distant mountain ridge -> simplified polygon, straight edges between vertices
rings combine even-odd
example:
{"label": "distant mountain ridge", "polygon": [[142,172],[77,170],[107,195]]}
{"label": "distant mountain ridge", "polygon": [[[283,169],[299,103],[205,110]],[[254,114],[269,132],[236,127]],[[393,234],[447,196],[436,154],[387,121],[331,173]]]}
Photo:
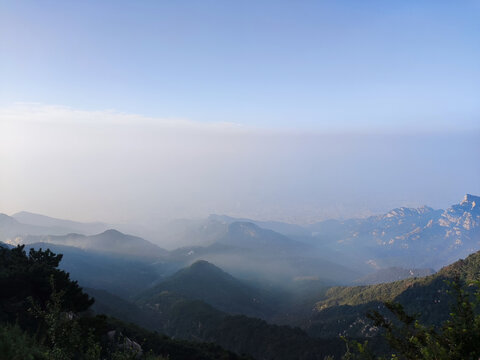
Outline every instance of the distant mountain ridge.
{"label": "distant mountain ridge", "polygon": [[311,246],[291,239],[286,236],[271,230],[262,228],[251,222],[238,222],[238,221],[230,224],[224,236],[217,240],[217,243],[244,248],[259,249],[268,249],[271,251],[279,251],[285,253],[288,251],[299,251],[308,249]]}
{"label": "distant mountain ridge", "polygon": [[85,235],[72,233],[65,235],[28,235],[24,237],[18,237],[12,240],[6,242],[13,245],[20,244],[29,244],[41,242],[48,244],[71,246],[81,249],[89,250],[133,257],[142,257],[156,259],[167,255],[167,251],[139,237],[124,234],[114,229],[110,229],[98,234],[89,236]]}
{"label": "distant mountain ridge", "polygon": [[47,227],[36,225],[28,224],[24,224],[18,221],[14,218],[5,214],[0,214],[0,241],[6,242],[5,241],[19,236],[26,235],[54,234],[65,234],[65,229],[61,228],[51,227]]}
{"label": "distant mountain ridge", "polygon": [[228,225],[227,231],[212,244],[208,246],[187,247],[174,250],[170,252],[170,258],[174,261],[188,265],[198,260],[206,260],[217,265],[235,275],[251,279],[256,278],[276,282],[288,283],[299,277],[307,277],[312,276],[317,277],[327,282],[347,283],[357,278],[359,274],[348,267],[339,265],[321,256],[320,251],[313,246],[292,239],[268,229],[263,229],[252,223],[246,222],[234,222]]}
{"label": "distant mountain ridge", "polygon": [[252,223],[259,227],[277,232],[283,234],[287,236],[290,235],[309,234],[309,230],[301,225],[283,222],[277,221],[262,221],[246,218],[238,218],[232,217],[225,215],[211,214],[208,218],[209,221],[215,221],[226,224],[230,224],[236,222],[245,222]]}
{"label": "distant mountain ridge", "polygon": [[61,229],[67,233],[79,233],[87,235],[98,234],[108,229],[109,225],[99,222],[86,223],[69,220],[59,219],[43,215],[24,211],[22,211],[10,216],[19,222],[25,224],[52,228]]}
{"label": "distant mountain ridge", "polygon": [[467,256],[471,253],[480,249],[480,197],[467,194],[461,202],[452,206],[445,210],[435,210],[426,206],[415,209],[405,207],[394,209],[385,214],[369,217],[365,219],[335,220],[324,221],[310,226],[313,232],[309,241],[345,253],[353,252],[376,268],[394,266],[413,268],[439,268]]}
{"label": "distant mountain ridge", "polygon": [[[141,256],[153,259],[166,257],[177,269],[202,259],[215,263],[237,275],[253,277],[257,274],[277,274],[281,281],[294,278],[315,277],[345,284],[374,271],[393,267],[409,269],[437,269],[464,257],[480,248],[480,197],[468,193],[460,203],[453,205],[445,210],[436,210],[427,206],[416,208],[399,207],[384,214],[361,219],[329,220],[305,226],[286,223],[238,219],[222,215],[211,215],[207,220],[179,220],[171,223],[165,233],[169,243],[174,243],[178,236],[178,244],[192,243],[196,246],[181,247],[168,252],[141,238],[110,230],[94,235],[87,235],[77,232],[66,232],[66,227],[105,226],[100,223],[86,224],[52,218],[25,212],[18,213],[11,217],[0,213],[0,240],[11,244],[41,242],[60,244],[128,256]],[[25,225],[16,219],[33,222]],[[156,243],[162,243],[162,238],[157,238]]]}

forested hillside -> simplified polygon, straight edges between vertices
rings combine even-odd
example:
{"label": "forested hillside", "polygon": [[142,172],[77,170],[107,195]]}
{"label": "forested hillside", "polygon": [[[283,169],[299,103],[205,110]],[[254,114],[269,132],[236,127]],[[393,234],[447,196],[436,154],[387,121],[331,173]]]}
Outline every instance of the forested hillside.
{"label": "forested hillside", "polygon": [[93,315],[89,310],[94,301],[78,286],[77,282],[70,280],[68,273],[58,269],[62,256],[55,254],[48,250],[32,250],[27,254],[22,246],[11,249],[0,247],[0,285],[2,289],[0,296],[0,359],[23,360],[27,359],[44,360],[56,359],[60,360],[81,359],[79,360],[122,359],[133,358],[154,360],[167,359],[240,359],[237,355],[226,351],[214,345],[173,340],[165,336],[154,333],[103,315]]}
{"label": "forested hillside", "polygon": [[397,302],[403,305],[407,312],[419,314],[420,320],[429,324],[439,324],[448,318],[452,304],[454,300],[450,294],[451,284],[454,281],[467,285],[480,280],[480,251],[443,268],[438,273],[426,277],[409,279],[388,283],[367,286],[345,287],[333,287],[326,292],[325,298],[316,304],[314,314],[305,326],[308,333],[315,336],[329,337],[339,333],[357,337],[362,336],[372,336],[376,335],[376,330],[366,318],[366,313],[370,310],[385,310],[383,302]]}

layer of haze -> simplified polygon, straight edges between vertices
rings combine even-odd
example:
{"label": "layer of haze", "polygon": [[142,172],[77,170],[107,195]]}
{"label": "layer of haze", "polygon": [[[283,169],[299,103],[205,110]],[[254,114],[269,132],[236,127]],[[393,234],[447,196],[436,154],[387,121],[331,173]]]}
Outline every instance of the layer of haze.
{"label": "layer of haze", "polygon": [[480,132],[380,133],[310,133],[249,128],[228,123],[198,123],[185,120],[158,119],[106,111],[81,111],[65,107],[28,104],[18,104],[0,111],[0,159],[2,166],[0,177],[0,212],[10,213],[25,210],[66,218],[115,222],[137,222],[166,218],[205,216],[212,213],[296,222],[306,222],[332,217],[362,216],[402,205],[414,206],[426,204],[436,207],[445,207],[459,201],[466,192],[480,194],[480,168],[477,160],[480,153]]}

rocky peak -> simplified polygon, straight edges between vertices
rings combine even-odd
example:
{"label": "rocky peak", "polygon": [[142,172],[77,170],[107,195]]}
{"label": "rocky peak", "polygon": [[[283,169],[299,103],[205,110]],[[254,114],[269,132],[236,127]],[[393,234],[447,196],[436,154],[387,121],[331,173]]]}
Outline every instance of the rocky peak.
{"label": "rocky peak", "polygon": [[426,206],[422,206],[418,208],[416,208],[400,207],[392,210],[386,214],[381,217],[385,218],[401,218],[421,215],[424,214],[434,211],[434,209],[430,207]]}
{"label": "rocky peak", "polygon": [[442,218],[440,220],[440,225],[443,226],[451,226],[451,225],[468,230],[472,230],[480,225],[480,212],[479,207],[480,201],[480,197],[469,194],[466,194],[463,199],[458,205],[454,205],[449,208],[442,214]]}
{"label": "rocky peak", "polygon": [[463,199],[460,203],[461,206],[467,210],[467,209],[471,211],[479,211],[480,201],[480,197],[469,194],[466,194]]}

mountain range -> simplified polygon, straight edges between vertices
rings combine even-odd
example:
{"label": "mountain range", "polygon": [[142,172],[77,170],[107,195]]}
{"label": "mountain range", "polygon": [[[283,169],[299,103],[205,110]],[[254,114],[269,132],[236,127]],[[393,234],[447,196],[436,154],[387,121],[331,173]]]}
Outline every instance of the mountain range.
{"label": "mountain range", "polygon": [[[480,248],[480,197],[467,194],[461,202],[443,210],[436,210],[426,206],[418,208],[396,208],[384,214],[361,219],[329,220],[307,225],[300,225],[277,222],[262,222],[219,215],[212,215],[204,220],[179,220],[171,223],[165,233],[169,233],[169,242],[177,236],[179,245],[187,243],[194,244],[167,251],[157,245],[162,243],[162,239],[155,239],[155,244],[138,236],[128,235],[113,229],[105,229],[108,225],[101,223],[82,223],[23,212],[10,216],[0,213],[0,241],[15,245],[21,243],[32,245],[40,242],[45,246],[62,245],[106,255],[138,260],[162,270],[154,275],[157,281],[201,259],[217,265],[240,278],[265,284],[296,286],[298,280],[313,279],[326,285],[383,282],[414,276],[423,275],[464,257]],[[71,251],[65,251],[65,260],[68,264]],[[89,233],[100,229],[101,233]],[[71,230],[84,232],[76,233]]]}
{"label": "mountain range", "polygon": [[104,231],[108,229],[109,225],[99,222],[94,222],[88,223],[69,220],[59,219],[43,215],[25,211],[21,211],[12,215],[12,217],[20,223],[43,227],[44,228],[57,229],[57,232],[50,232],[52,235],[58,232],[63,234],[70,233],[79,233],[87,235],[93,235]]}
{"label": "mountain range", "polygon": [[234,222],[227,225],[225,233],[216,240],[213,244],[206,246],[186,247],[170,251],[170,258],[174,261],[187,265],[199,260],[207,260],[240,277],[262,281],[287,284],[298,278],[313,277],[320,279],[326,282],[347,283],[352,281],[358,276],[358,272],[329,260],[315,246],[297,241],[270,230],[261,228],[253,223],[245,222]]}
{"label": "mountain range", "polygon": [[39,243],[69,246],[81,249],[119,255],[124,255],[130,257],[140,257],[156,259],[163,257],[167,255],[167,251],[154,244],[139,237],[125,234],[113,229],[109,229],[99,234],[93,235],[86,235],[71,233],[64,235],[32,235],[18,236],[11,240],[7,240],[6,242],[13,245],[20,244],[30,244]]}
{"label": "mountain range", "polygon": [[386,214],[371,217],[364,219],[341,221],[334,220],[317,224],[312,227],[315,231],[312,237],[316,241],[344,253],[354,253],[364,259],[375,267],[400,266],[410,268],[432,268],[437,269],[459,259],[467,256],[480,248],[480,197],[467,194],[461,202],[452,206],[445,210],[435,210],[425,206],[417,209],[405,208],[394,209]]}
{"label": "mountain range", "polygon": [[209,217],[208,222],[217,221],[229,224],[239,221],[247,221],[264,228],[276,231],[294,240],[312,245],[318,248],[329,257],[334,257],[339,264],[359,267],[366,264],[372,269],[378,269],[396,266],[407,269],[426,268],[438,269],[475,251],[480,249],[480,197],[466,193],[462,201],[444,210],[424,206],[417,208],[400,207],[383,214],[360,219],[336,220],[328,220],[306,225],[289,224],[274,222],[261,222],[245,219],[237,219],[225,216],[214,215]]}

